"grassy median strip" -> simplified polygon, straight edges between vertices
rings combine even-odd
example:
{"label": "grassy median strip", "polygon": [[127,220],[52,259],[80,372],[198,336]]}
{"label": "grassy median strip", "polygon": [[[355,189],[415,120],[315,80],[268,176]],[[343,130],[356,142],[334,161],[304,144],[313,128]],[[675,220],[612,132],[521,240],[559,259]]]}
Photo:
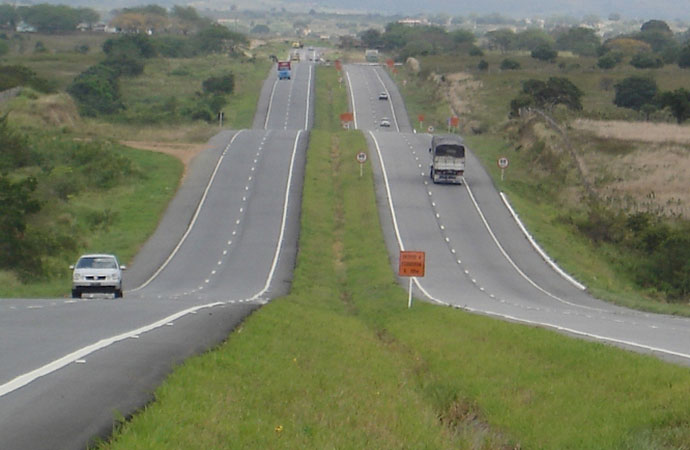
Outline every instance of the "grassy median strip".
{"label": "grassy median strip", "polygon": [[[690,440],[690,373],[688,369],[600,344],[572,339],[547,330],[516,325],[418,301],[408,311],[405,291],[395,282],[379,225],[370,168],[361,179],[354,156],[365,143],[360,133],[340,131],[330,127],[312,132],[305,178],[299,257],[292,292],[258,310],[217,350],[185,362],[156,392],[156,400],[130,422],[126,422],[105,448],[147,449],[188,448],[511,448],[683,448]],[[334,81],[334,74],[325,68],[317,74],[320,87]],[[328,100],[320,95],[317,108],[317,118]]]}

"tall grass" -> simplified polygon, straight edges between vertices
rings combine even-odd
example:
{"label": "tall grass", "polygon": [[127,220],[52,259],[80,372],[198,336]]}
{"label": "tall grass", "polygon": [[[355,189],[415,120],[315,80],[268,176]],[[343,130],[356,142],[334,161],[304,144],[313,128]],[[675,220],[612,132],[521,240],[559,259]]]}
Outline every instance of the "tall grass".
{"label": "tall grass", "polygon": [[[538,448],[566,449],[681,448],[690,441],[690,374],[687,369],[604,345],[572,339],[546,330],[520,326],[420,302],[408,310],[405,291],[398,286],[391,270],[378,219],[372,175],[368,167],[361,179],[351,152],[365,143],[358,132],[314,130],[311,137],[304,186],[299,255],[291,295],[275,300],[257,311],[217,350],[185,362],[155,393],[156,401],[126,424],[102,448],[150,449],[179,448]],[[318,85],[334,80],[332,71],[318,70]],[[318,98],[317,116],[324,110],[326,99]]]}

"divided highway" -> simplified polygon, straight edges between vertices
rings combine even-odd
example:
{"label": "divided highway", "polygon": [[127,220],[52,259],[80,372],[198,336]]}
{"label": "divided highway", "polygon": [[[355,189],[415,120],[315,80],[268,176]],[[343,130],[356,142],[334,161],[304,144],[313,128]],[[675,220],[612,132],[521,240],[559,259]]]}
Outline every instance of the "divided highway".
{"label": "divided highway", "polygon": [[[296,254],[305,153],[313,115],[313,63],[293,63],[292,80],[278,81],[272,72],[264,86],[252,130],[221,131],[195,161],[159,227],[126,272],[124,300],[97,297],[82,299],[2,299],[0,303],[0,449],[84,448],[91,438],[109,434],[115,416],[129,414],[150,400],[152,391],[177,363],[224,340],[235,325],[263,303],[288,291]],[[531,245],[478,160],[469,151],[464,185],[434,185],[428,178],[429,135],[414,133],[398,90],[382,67],[349,65],[344,68],[356,126],[368,139],[383,227],[392,261],[397,261],[398,250],[424,250],[427,256],[426,278],[415,279],[416,294],[431,301],[513,321],[540,326],[649,353],[690,365],[690,320],[629,310],[599,301],[548,265]],[[389,119],[390,127],[381,127],[382,118]],[[389,99],[378,99],[383,91]]]}
{"label": "divided highway", "polygon": [[207,150],[195,159],[178,194],[171,203],[159,227],[125,273],[125,299],[99,297],[78,299],[2,299],[0,303],[0,448],[18,450],[24,449],[85,448],[90,439],[110,433],[114,418],[131,413],[151,400],[151,393],[177,363],[224,340],[230,331],[259,305],[288,291],[296,254],[304,164],[309,129],[313,120],[313,63],[294,63],[292,80],[277,81],[275,73],[271,73],[262,92],[252,130],[223,131],[212,139]]}
{"label": "divided highway", "polygon": [[[645,313],[615,306],[598,300],[546,263],[529,241],[479,161],[468,151],[464,185],[434,185],[429,178],[429,159],[430,135],[413,133],[399,93],[382,66],[348,65],[345,70],[356,127],[364,132],[369,142],[371,160],[374,165],[380,213],[392,262],[397,260],[400,249],[426,251],[426,277],[414,279],[417,295],[434,302],[517,322],[550,328],[584,338],[596,340],[655,355],[686,365],[690,365],[690,319]],[[380,127],[382,117],[391,118],[391,128]],[[389,100],[378,100],[379,92],[388,92]]]}

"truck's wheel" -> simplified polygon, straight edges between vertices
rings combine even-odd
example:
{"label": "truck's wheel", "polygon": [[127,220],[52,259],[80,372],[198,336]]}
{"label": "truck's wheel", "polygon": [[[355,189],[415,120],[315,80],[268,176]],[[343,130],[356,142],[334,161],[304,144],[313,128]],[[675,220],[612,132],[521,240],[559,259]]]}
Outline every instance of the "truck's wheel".
{"label": "truck's wheel", "polygon": [[115,290],[114,294],[114,298],[121,298],[123,297],[123,293],[121,289],[119,290]]}
{"label": "truck's wheel", "polygon": [[81,291],[78,289],[73,289],[72,292],[72,298],[81,298]]}

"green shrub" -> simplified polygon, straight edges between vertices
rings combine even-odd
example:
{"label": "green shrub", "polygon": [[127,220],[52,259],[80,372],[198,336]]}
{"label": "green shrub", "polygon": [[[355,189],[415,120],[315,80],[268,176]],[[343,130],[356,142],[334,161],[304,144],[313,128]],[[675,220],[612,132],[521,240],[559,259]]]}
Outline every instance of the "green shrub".
{"label": "green shrub", "polygon": [[231,94],[234,89],[234,74],[230,73],[225,75],[217,77],[212,77],[205,80],[202,82],[203,91],[207,93],[218,94]]}
{"label": "green shrub", "polygon": [[521,68],[521,67],[520,63],[512,59],[508,58],[505,58],[501,63],[500,68],[503,70],[517,70]]}
{"label": "green shrub", "polygon": [[102,114],[111,114],[125,108],[121,101],[119,86],[117,78],[119,73],[108,65],[100,64],[91,67],[77,76],[66,91],[77,101],[81,114],[93,117]]}
{"label": "green shrub", "polygon": [[658,56],[654,54],[650,53],[638,53],[631,58],[630,64],[635,67],[643,69],[650,68],[659,68],[663,67],[664,63],[662,59]]}

